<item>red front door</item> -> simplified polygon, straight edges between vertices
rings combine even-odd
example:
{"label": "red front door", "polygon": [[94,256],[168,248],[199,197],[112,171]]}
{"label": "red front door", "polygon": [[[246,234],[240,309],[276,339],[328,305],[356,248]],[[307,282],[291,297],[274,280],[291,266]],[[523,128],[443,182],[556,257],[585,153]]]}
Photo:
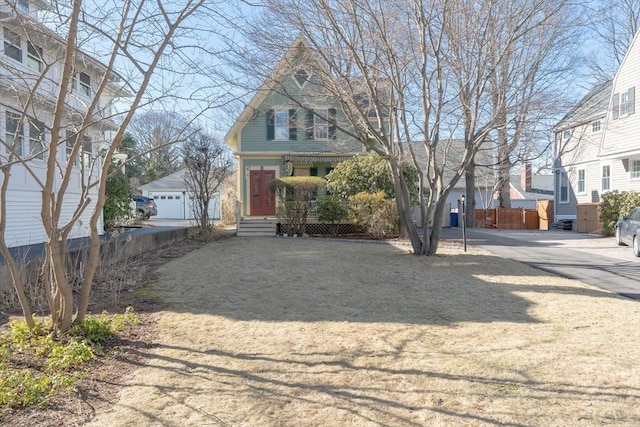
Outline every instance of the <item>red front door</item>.
{"label": "red front door", "polygon": [[275,194],[267,186],[267,182],[275,178],[275,171],[271,170],[250,170],[250,216],[271,216],[275,215]]}

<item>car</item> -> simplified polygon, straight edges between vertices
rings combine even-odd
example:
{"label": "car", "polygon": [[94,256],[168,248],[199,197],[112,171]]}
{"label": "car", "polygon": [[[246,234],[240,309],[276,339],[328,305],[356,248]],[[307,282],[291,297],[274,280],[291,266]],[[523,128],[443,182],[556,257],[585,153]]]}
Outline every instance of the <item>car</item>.
{"label": "car", "polygon": [[136,204],[135,211],[139,214],[145,219],[149,219],[152,215],[153,216],[157,215],[157,206],[154,200],[150,198],[141,196],[133,196],[132,199]]}
{"label": "car", "polygon": [[626,217],[620,217],[616,226],[616,243],[619,245],[631,245],[633,249],[633,252],[636,257],[640,257],[640,207],[637,207],[630,212]]}

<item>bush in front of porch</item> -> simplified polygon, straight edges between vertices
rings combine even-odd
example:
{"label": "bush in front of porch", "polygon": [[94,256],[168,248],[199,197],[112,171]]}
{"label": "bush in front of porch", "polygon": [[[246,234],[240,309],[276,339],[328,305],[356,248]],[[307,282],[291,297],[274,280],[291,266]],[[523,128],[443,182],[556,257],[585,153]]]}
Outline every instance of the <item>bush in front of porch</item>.
{"label": "bush in front of porch", "polygon": [[268,182],[268,187],[275,193],[279,203],[276,214],[281,223],[289,225],[288,236],[301,236],[304,234],[306,222],[312,207],[312,203],[317,196],[318,190],[324,186],[325,182],[323,178],[310,176],[290,176],[272,180]]}

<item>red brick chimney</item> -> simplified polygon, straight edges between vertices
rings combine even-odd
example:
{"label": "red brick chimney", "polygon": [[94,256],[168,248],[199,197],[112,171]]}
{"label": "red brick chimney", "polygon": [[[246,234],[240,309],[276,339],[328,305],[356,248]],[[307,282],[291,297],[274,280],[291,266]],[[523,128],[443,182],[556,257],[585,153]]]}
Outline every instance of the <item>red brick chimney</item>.
{"label": "red brick chimney", "polygon": [[526,163],[521,166],[521,186],[525,192],[530,192],[532,189],[532,168],[530,163]]}

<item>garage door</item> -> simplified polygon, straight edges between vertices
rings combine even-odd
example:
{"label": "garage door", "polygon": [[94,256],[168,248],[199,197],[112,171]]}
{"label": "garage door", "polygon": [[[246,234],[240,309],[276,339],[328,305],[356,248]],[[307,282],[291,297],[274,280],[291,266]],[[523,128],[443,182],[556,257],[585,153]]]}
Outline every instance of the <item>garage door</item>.
{"label": "garage door", "polygon": [[[217,192],[211,199],[209,205],[209,218],[219,220],[220,218],[220,196]],[[193,209],[193,199],[189,198],[188,203],[189,207],[187,213],[188,218],[194,218]]]}
{"label": "garage door", "polygon": [[158,213],[156,217],[158,218],[175,219],[185,219],[184,198],[183,194],[176,192],[177,193],[161,192],[154,192],[148,197],[152,197],[156,203]]}
{"label": "garage door", "polygon": [[[155,191],[153,192],[148,192],[147,197],[153,198],[156,203],[158,212],[156,218],[171,219],[192,219],[194,216],[192,206],[192,201],[190,197],[179,192],[161,192]],[[211,219],[220,219],[220,197],[218,192],[211,200],[209,207],[209,215]]]}

